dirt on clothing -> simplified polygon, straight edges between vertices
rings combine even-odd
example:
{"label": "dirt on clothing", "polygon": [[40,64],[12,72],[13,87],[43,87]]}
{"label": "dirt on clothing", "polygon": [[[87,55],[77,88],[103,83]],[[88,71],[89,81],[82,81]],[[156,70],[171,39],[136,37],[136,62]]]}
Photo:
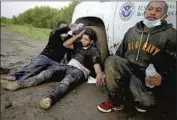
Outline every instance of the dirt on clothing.
{"label": "dirt on clothing", "polygon": [[[95,84],[90,84],[84,83],[80,85],[76,88],[68,93],[65,97],[58,101],[51,109],[47,110],[43,110],[39,108],[39,101],[49,93],[52,91],[54,86],[55,86],[55,82],[47,83],[33,87],[22,89],[15,91],[11,91],[5,90],[1,88],[1,119],[4,120],[145,120],[149,118],[146,115],[138,113],[134,109],[130,112],[122,111],[116,111],[109,113],[102,113],[97,110],[97,105],[106,100],[107,96],[102,88],[98,88]],[[47,43],[47,40],[38,40],[31,38],[25,38],[18,34],[9,32],[2,27],[1,30],[1,67],[10,69],[8,73],[13,73],[21,68],[27,63],[29,62],[31,58],[36,56],[40,53]],[[2,74],[1,76],[6,75]]]}

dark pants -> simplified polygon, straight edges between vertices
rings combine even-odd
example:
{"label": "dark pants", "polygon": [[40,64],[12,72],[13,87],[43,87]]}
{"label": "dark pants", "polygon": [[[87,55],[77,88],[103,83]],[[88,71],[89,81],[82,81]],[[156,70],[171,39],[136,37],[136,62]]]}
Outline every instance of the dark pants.
{"label": "dark pants", "polygon": [[[170,90],[166,88],[161,86],[159,87],[155,87],[152,89],[146,87],[145,82],[145,75],[144,70],[140,70],[134,66],[130,64],[131,63],[127,60],[118,56],[111,56],[107,58],[105,64],[105,70],[107,86],[108,91],[109,95],[108,97],[115,105],[124,104],[124,102],[130,98],[134,98],[133,99],[134,102],[138,102],[142,105],[148,107],[159,106],[163,106],[165,112],[170,106],[167,105],[173,104],[169,101],[173,101],[174,106],[172,107],[173,111],[176,105],[174,101],[176,100],[175,97],[176,95],[173,93],[176,91],[171,92],[167,90]],[[169,100],[167,100],[163,99],[165,98]],[[174,97],[169,97],[169,96],[173,96]],[[168,106],[169,107],[164,107],[164,106]],[[158,103],[158,106],[157,104],[155,103]],[[173,113],[175,112],[174,110]]]}
{"label": "dark pants", "polygon": [[48,69],[52,69],[54,65],[55,66],[56,66],[60,64],[50,59],[43,55],[40,55],[36,57],[31,59],[31,61],[27,64],[20,70],[19,71],[12,74],[10,75],[13,76],[17,79],[15,80],[21,80],[19,81],[23,80],[22,81],[27,79],[31,77],[33,77],[37,75],[44,70]]}
{"label": "dark pants", "polygon": [[50,66],[50,69],[46,69],[44,70],[38,74],[32,77],[29,77],[24,80],[25,79],[18,80],[18,82],[20,86],[20,88],[24,88],[38,85],[39,84],[53,78],[53,76],[58,76],[58,82],[55,89],[49,96],[51,96],[56,100],[64,95],[71,87],[72,86],[76,87],[75,86],[84,81],[85,81],[85,77],[82,71],[77,68],[73,66],[61,64],[57,64],[57,65]]}
{"label": "dark pants", "polygon": [[105,71],[107,83],[107,87],[109,92],[109,96],[119,104],[123,102],[130,93],[133,95],[133,98],[135,102],[139,102],[140,103],[144,106],[153,106],[156,102],[156,92],[154,92],[154,89],[148,89],[145,85],[145,79],[144,70],[143,72],[133,68],[129,61],[125,59],[118,56],[111,56],[107,58],[105,65]]}
{"label": "dark pants", "polygon": [[69,65],[60,65],[58,71],[57,70],[57,75],[58,75],[62,74],[62,78],[60,82],[57,83],[56,88],[48,95],[52,98],[53,102],[55,102],[60,98],[64,96],[71,88],[75,88],[78,84],[83,83],[85,81],[85,77],[82,71],[79,69],[73,66]]}

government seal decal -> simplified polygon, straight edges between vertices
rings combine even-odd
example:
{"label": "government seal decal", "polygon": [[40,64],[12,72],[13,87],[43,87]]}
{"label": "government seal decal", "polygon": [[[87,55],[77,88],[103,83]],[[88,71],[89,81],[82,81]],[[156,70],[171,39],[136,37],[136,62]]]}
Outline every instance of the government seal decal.
{"label": "government seal decal", "polygon": [[120,9],[119,13],[121,20],[126,21],[130,20],[133,16],[135,12],[135,6],[133,2],[127,2],[123,4]]}

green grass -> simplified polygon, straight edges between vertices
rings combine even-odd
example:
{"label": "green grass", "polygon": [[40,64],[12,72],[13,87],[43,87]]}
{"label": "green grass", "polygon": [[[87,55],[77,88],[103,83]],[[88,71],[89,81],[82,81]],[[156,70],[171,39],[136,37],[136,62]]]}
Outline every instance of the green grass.
{"label": "green grass", "polygon": [[41,40],[48,40],[50,31],[52,30],[50,29],[40,28],[36,28],[29,25],[19,25],[9,24],[4,26],[8,31],[17,33],[25,37],[29,37],[34,38]]}

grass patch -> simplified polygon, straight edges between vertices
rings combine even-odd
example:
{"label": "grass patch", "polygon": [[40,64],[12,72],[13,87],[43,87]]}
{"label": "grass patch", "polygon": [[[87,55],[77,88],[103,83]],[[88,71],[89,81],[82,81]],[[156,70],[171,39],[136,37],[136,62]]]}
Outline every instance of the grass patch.
{"label": "grass patch", "polygon": [[7,25],[5,23],[1,23],[1,27],[3,27]]}
{"label": "grass patch", "polygon": [[10,25],[6,25],[5,28],[6,29],[11,32],[14,32],[19,34],[25,37],[29,37],[34,38],[41,40],[48,40],[50,31],[52,30],[50,29],[40,28],[36,28],[29,25],[20,25],[8,24]]}

